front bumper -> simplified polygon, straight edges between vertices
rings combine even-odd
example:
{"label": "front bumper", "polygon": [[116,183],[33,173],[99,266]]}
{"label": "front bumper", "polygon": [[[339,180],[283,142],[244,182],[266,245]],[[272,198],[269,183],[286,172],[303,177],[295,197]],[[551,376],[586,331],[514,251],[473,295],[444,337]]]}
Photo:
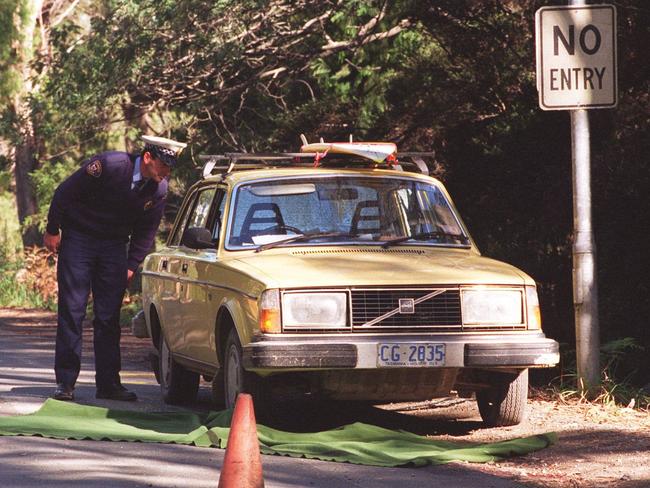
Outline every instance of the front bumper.
{"label": "front bumper", "polygon": [[378,369],[378,348],[380,344],[393,343],[424,344],[445,344],[445,362],[443,367],[460,368],[530,368],[551,367],[559,363],[559,346],[557,342],[546,337],[541,333],[513,333],[511,334],[489,334],[477,335],[463,334],[443,335],[439,334],[423,335],[379,335],[355,336],[327,335],[312,336],[302,335],[263,336],[243,347],[243,359],[244,367],[249,370],[287,370]]}

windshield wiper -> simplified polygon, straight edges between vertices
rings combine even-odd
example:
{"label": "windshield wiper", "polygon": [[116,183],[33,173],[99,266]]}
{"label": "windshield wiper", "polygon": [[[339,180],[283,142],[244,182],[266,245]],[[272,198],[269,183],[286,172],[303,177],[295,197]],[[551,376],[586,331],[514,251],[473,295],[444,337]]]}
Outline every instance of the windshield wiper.
{"label": "windshield wiper", "polygon": [[270,242],[266,244],[258,246],[255,252],[259,252],[270,249],[282,244],[307,241],[314,239],[321,238],[344,237],[354,237],[355,235],[348,232],[318,232],[316,233],[298,234],[276,241]]}
{"label": "windshield wiper", "polygon": [[462,234],[456,234],[439,231],[433,232],[423,232],[408,236],[401,236],[386,241],[382,244],[382,248],[386,248],[410,240],[425,240],[439,238],[450,238],[459,240],[464,245],[469,245],[469,241],[468,237]]}

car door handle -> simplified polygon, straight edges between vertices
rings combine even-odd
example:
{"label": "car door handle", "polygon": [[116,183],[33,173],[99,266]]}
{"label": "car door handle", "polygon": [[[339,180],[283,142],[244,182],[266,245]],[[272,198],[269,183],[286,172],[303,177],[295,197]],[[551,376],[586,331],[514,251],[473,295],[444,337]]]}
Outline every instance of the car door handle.
{"label": "car door handle", "polygon": [[187,273],[188,268],[188,264],[187,263],[183,263],[182,266],[182,271],[183,273]]}
{"label": "car door handle", "polygon": [[161,263],[161,269],[163,270],[167,270],[168,266],[168,262],[167,260],[163,260]]}

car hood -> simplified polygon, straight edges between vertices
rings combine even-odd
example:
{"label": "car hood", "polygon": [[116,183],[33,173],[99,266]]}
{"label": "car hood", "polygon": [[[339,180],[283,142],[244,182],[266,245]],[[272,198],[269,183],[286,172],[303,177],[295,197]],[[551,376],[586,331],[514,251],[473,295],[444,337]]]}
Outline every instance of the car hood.
{"label": "car hood", "polygon": [[229,265],[261,280],[270,288],[324,287],[345,286],[490,284],[513,285],[534,284],[533,280],[523,272],[508,264],[481,256],[470,250],[446,249],[429,249],[396,247],[388,249],[374,248],[310,248],[305,249],[271,250],[232,260]]}

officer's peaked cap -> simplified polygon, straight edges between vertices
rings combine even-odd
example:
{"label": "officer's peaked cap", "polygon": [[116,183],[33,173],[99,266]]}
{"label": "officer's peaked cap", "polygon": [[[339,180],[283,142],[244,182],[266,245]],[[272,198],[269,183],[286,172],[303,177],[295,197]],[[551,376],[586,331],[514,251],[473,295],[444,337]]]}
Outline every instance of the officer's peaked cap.
{"label": "officer's peaked cap", "polygon": [[188,144],[161,137],[145,135],[141,137],[145,144],[144,151],[150,152],[153,156],[158,158],[166,164],[171,167],[175,166],[177,158],[181,152]]}

